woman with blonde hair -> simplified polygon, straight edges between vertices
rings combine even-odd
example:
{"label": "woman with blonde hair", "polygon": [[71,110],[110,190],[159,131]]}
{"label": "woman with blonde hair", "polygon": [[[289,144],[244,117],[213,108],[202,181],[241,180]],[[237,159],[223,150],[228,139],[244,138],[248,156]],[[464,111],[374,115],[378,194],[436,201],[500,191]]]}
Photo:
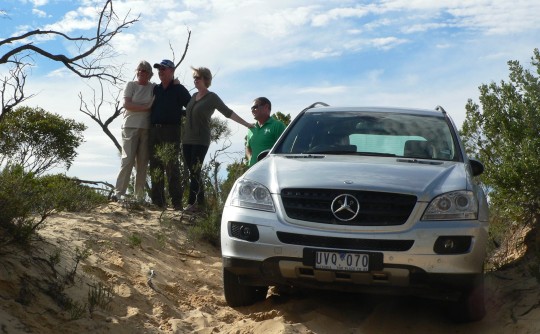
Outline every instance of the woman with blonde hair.
{"label": "woman with blonde hair", "polygon": [[213,114],[217,109],[223,115],[248,128],[253,127],[253,124],[248,123],[227,106],[216,93],[209,91],[212,81],[212,75],[210,70],[205,67],[200,67],[196,68],[192,67],[194,84],[197,91],[191,98],[186,108],[186,114],[185,127],[183,133],[182,148],[184,159],[190,175],[188,206],[184,210],[190,212],[198,211],[200,205],[204,205],[204,186],[202,182],[201,173],[202,165],[210,144],[211,139],[210,132],[210,121]]}
{"label": "woman with blonde hair", "polygon": [[128,82],[124,91],[124,105],[125,111],[123,115],[122,132],[122,146],[121,167],[117,179],[115,193],[112,198],[114,202],[124,196],[130,181],[131,171],[136,165],[135,190],[136,200],[144,200],[144,189],[146,181],[147,169],[149,160],[148,137],[148,130],[150,126],[150,110],[153,99],[153,90],[154,84],[149,81],[153,77],[152,66],[147,61],[141,60],[136,69],[136,74],[137,80]]}

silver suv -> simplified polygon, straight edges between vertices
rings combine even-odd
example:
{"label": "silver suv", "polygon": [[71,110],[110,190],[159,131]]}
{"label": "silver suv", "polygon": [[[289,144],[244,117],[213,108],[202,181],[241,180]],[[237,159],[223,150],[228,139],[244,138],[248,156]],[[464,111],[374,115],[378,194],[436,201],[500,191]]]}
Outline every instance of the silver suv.
{"label": "silver suv", "polygon": [[242,176],[236,182],[226,202],[221,223],[224,293],[229,306],[245,306],[265,299],[269,286],[287,286],[369,292],[409,293],[427,297],[441,297],[449,302],[458,320],[465,321],[479,320],[485,315],[483,267],[488,236],[488,204],[483,190],[474,178],[483,172],[483,164],[467,157],[453,121],[441,107],[431,110],[367,107],[329,107],[322,103],[317,103],[302,111],[288,127],[273,148]]}

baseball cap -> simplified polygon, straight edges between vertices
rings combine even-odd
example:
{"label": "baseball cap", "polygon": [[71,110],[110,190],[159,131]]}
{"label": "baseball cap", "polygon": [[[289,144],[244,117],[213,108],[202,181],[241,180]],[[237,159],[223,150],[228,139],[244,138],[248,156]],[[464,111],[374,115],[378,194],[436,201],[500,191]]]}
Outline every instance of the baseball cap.
{"label": "baseball cap", "polygon": [[165,59],[158,63],[156,63],[152,66],[155,68],[166,67],[171,68],[175,68],[174,64],[171,60]]}

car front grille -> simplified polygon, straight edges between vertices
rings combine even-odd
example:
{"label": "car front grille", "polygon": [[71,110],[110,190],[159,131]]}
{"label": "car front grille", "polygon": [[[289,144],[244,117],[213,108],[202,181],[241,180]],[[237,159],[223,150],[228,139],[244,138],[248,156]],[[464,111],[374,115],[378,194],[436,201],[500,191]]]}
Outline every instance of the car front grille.
{"label": "car front grille", "polygon": [[414,243],[414,240],[397,240],[375,239],[336,238],[338,237],[315,236],[282,232],[277,232],[278,239],[282,242],[288,244],[307,246],[316,247],[358,250],[381,251],[406,251],[410,249]]}
{"label": "car front grille", "polygon": [[[281,195],[282,200],[287,216],[294,219],[325,224],[365,226],[388,226],[401,225],[405,223],[410,215],[415,205],[417,200],[416,196],[412,195],[379,192],[324,189],[313,189],[290,188],[282,190]],[[347,194],[353,196],[357,199],[360,208],[357,216],[350,220],[344,221],[337,218],[332,211],[332,203],[339,195]]]}

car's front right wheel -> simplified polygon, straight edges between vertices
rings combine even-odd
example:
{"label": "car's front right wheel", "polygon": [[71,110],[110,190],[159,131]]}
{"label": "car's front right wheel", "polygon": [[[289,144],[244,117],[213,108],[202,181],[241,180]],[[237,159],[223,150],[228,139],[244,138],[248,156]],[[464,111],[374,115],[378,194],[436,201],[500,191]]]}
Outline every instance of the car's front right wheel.
{"label": "car's front right wheel", "polygon": [[486,315],[484,285],[484,275],[481,274],[476,277],[474,284],[463,291],[461,296],[458,301],[453,304],[453,310],[452,315],[455,322],[469,322],[481,320]]}
{"label": "car's front right wheel", "polygon": [[233,307],[246,306],[251,305],[259,301],[263,301],[266,297],[268,291],[268,287],[254,286],[244,285],[239,283],[239,279],[237,275],[224,268],[223,271],[223,280],[225,300],[229,306]]}

